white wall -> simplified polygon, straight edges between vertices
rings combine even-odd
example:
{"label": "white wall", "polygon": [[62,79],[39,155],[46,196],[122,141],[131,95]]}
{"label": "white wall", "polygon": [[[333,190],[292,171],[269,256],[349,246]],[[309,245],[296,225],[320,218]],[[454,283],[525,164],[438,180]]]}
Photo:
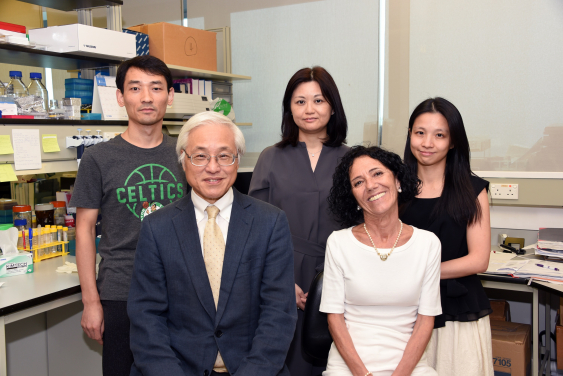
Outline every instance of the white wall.
{"label": "white wall", "polygon": [[349,129],[348,144],[352,145],[363,141],[364,123],[372,123],[377,117],[377,69],[378,7],[376,1],[366,0],[347,1],[343,0],[326,0],[315,2],[235,13],[231,15],[232,73],[252,76],[252,81],[234,82],[234,108],[238,122],[252,122],[253,126],[243,128],[249,152],[258,152],[280,140],[281,108],[284,91],[288,81],[297,70],[308,66],[321,65],[331,73],[339,89],[348,120]]}
{"label": "white wall", "polygon": [[[496,0],[451,1],[447,0],[411,0],[410,33],[410,110],[427,97],[441,96],[450,100],[459,108],[464,120],[472,148],[472,168],[478,170],[563,171],[563,148],[559,147],[563,140],[563,72],[561,65],[563,54],[563,2],[556,0]],[[489,142],[491,148],[481,152],[479,148]]]}

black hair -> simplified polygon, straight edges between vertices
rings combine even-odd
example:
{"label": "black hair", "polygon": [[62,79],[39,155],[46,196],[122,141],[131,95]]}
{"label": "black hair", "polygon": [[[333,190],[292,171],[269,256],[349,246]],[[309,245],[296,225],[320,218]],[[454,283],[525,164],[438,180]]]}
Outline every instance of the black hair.
{"label": "black hair", "polygon": [[442,193],[431,215],[432,219],[446,213],[459,224],[471,224],[480,220],[482,214],[480,205],[475,197],[475,193],[471,181],[472,172],[470,168],[470,148],[461,114],[453,104],[444,98],[437,97],[425,100],[416,107],[410,117],[407,137],[404,154],[405,163],[417,173],[418,167],[418,162],[411,150],[410,146],[412,129],[415,121],[420,115],[427,113],[439,113],[445,118],[448,124],[452,148],[447,153],[443,188]]}
{"label": "black hair", "polygon": [[400,157],[394,153],[375,146],[367,147],[359,145],[351,148],[342,158],[333,175],[333,183],[328,200],[330,210],[344,227],[350,227],[362,223],[364,218],[362,210],[357,210],[358,204],[352,192],[352,187],[349,174],[354,161],[358,158],[364,156],[368,156],[380,162],[393,173],[394,177],[399,181],[402,192],[398,192],[398,205],[410,201],[418,194],[421,183],[414,172],[407,165],[403,163]]}
{"label": "black hair", "polygon": [[296,88],[302,83],[314,81],[318,83],[322,94],[332,108],[335,113],[331,116],[327,125],[327,138],[322,144],[332,147],[337,147],[346,142],[347,130],[347,122],[344,110],[338,89],[334,80],[330,74],[323,68],[319,66],[315,66],[312,68],[304,68],[299,70],[292,76],[287,85],[283,99],[282,106],[282,126],[281,124],[282,140],[275,145],[281,148],[290,145],[297,146],[299,137],[299,130],[293,118],[291,111],[291,98]]}
{"label": "black hair", "polygon": [[144,56],[140,56],[124,61],[119,65],[116,76],[116,86],[123,94],[124,90],[125,78],[128,70],[133,67],[137,68],[147,73],[154,75],[159,75],[165,78],[167,86],[167,92],[169,92],[173,85],[173,80],[171,72],[165,63],[159,59],[153,56],[146,55]]}

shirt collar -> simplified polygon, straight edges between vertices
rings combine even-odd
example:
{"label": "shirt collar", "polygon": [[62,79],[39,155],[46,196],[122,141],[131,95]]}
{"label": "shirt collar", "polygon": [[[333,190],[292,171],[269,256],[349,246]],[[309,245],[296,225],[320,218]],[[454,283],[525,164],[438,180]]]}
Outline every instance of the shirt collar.
{"label": "shirt collar", "polygon": [[192,188],[191,193],[191,198],[194,205],[196,218],[196,222],[200,223],[199,222],[207,217],[205,210],[208,206],[213,205],[217,207],[220,211],[218,215],[228,222],[230,221],[230,218],[234,196],[232,186],[220,199],[213,204],[209,203],[198,195]]}

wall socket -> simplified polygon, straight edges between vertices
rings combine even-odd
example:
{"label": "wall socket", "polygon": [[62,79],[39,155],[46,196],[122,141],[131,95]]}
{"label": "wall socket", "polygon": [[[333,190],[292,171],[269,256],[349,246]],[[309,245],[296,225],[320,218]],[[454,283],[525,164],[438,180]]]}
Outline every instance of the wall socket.
{"label": "wall socket", "polygon": [[518,184],[491,184],[490,189],[492,198],[498,199],[502,199],[517,200],[518,198]]}

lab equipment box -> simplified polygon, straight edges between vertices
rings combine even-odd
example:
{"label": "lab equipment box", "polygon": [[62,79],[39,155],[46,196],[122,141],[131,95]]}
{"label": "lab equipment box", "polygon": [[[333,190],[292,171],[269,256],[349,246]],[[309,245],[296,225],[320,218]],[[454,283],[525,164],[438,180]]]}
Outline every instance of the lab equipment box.
{"label": "lab equipment box", "polygon": [[531,358],[530,345],[530,325],[503,321],[495,320],[491,320],[493,363],[495,374],[515,376],[525,376],[529,375]]}
{"label": "lab equipment box", "polygon": [[72,25],[55,26],[37,29],[33,29],[28,31],[30,42],[45,45],[48,51],[63,53],[73,53],[78,55],[98,57],[131,59],[136,56],[136,43],[134,35],[128,34],[122,32],[104,29],[96,27],[79,24],[70,24]]}
{"label": "lab equipment box", "polygon": [[150,24],[143,24],[130,27],[128,29],[149,35],[149,54],[158,58],[168,64],[213,71],[217,71],[217,64],[216,33],[172,24],[163,22]]}
{"label": "lab equipment box", "polygon": [[20,275],[24,274],[33,273],[34,269],[33,260],[33,254],[29,252],[18,252],[18,254],[5,256],[0,256],[0,277],[6,277]]}

